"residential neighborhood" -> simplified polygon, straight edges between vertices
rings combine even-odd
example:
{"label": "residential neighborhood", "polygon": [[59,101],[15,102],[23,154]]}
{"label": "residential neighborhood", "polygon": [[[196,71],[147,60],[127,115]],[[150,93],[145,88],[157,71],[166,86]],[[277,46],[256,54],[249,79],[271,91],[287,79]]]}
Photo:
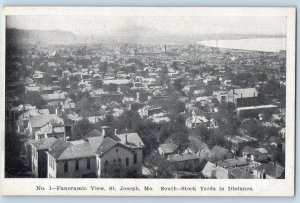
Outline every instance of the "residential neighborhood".
{"label": "residential neighborhood", "polygon": [[10,178],[181,178],[206,179],[280,179],[285,177],[286,99],[286,51],[270,52],[242,50],[206,46],[200,43],[184,45],[165,44],[103,43],[94,43],[61,45],[47,44],[7,45],[6,54],[5,121],[5,177]]}

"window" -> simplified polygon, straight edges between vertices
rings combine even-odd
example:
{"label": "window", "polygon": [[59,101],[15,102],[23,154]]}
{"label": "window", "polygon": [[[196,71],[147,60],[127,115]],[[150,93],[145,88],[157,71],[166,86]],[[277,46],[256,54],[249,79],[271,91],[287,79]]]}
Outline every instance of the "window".
{"label": "window", "polygon": [[90,159],[88,157],[87,162],[87,169],[90,169],[91,167]]}
{"label": "window", "polygon": [[104,166],[104,170],[106,174],[108,167],[108,161],[106,159]]}
{"label": "window", "polygon": [[129,166],[129,158],[127,156],[126,161],[126,166]]}
{"label": "window", "polygon": [[64,163],[64,173],[67,173],[68,171],[68,162],[66,160]]}
{"label": "window", "polygon": [[138,154],[134,153],[134,158],[133,161],[135,165],[137,162],[137,155]]}
{"label": "window", "polygon": [[116,165],[116,160],[114,158],[113,162],[113,166],[115,169]]}
{"label": "window", "polygon": [[79,169],[79,160],[76,160],[75,163],[75,170],[78,171]]}
{"label": "window", "polygon": [[118,167],[121,168],[122,164],[122,162],[120,158],[118,160]]}

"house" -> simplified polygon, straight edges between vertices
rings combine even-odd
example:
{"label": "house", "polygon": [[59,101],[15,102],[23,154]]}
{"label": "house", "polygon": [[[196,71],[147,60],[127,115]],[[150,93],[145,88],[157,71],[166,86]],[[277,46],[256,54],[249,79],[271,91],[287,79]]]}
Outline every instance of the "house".
{"label": "house", "polygon": [[213,163],[209,161],[208,161],[202,171],[201,171],[203,176],[206,178],[219,179],[229,179],[229,171],[226,169],[217,165],[218,164]]}
{"label": "house", "polygon": [[39,140],[50,137],[54,137],[59,139],[60,138],[65,138],[65,127],[64,123],[53,123],[49,122],[44,126],[39,129],[39,130],[34,133],[35,137],[35,140]]}
{"label": "house", "polygon": [[187,171],[194,172],[198,170],[200,166],[200,158],[196,153],[188,152],[187,153],[175,154],[168,156],[168,159],[171,163],[177,172],[178,171]]}
{"label": "house", "polygon": [[228,159],[233,158],[233,155],[229,150],[217,145],[215,145],[210,151],[209,156],[209,160],[212,162],[216,162],[220,160]]}
{"label": "house", "polygon": [[145,106],[137,111],[139,112],[139,113],[142,118],[145,117],[151,116],[155,114],[162,113],[163,111],[162,107],[159,107],[153,108],[149,106]]}
{"label": "house", "polygon": [[248,165],[248,160],[246,158],[242,157],[235,157],[231,159],[229,159],[221,160],[217,162],[218,166],[220,166],[224,168],[229,168],[242,167]]}
{"label": "house", "polygon": [[239,168],[233,168],[233,169],[229,171],[230,179],[254,179],[254,175]]}
{"label": "house", "polygon": [[233,151],[237,154],[240,154],[240,152],[243,148],[247,146],[252,147],[257,147],[258,145],[258,139],[246,135],[242,135],[240,136],[224,136],[225,146],[229,149]]}
{"label": "house", "polygon": [[94,130],[88,133],[85,137],[85,139],[69,142],[62,143],[61,145],[48,151],[48,178],[71,178],[92,177],[96,177],[100,178],[105,177],[132,177],[141,175],[142,171],[142,150],[145,146],[137,133],[117,134],[117,131],[113,134],[107,132],[111,129],[107,127],[102,129],[102,135],[98,132]]}
{"label": "house", "polygon": [[195,110],[194,112],[193,110],[192,115],[191,117],[186,119],[186,126],[189,128],[195,128],[200,125],[202,124],[206,126],[210,125],[209,124],[209,120],[204,116],[199,116],[195,114]]}
{"label": "house", "polygon": [[231,89],[228,93],[228,102],[230,102],[235,103],[237,107],[258,106],[257,105],[261,104],[261,99],[258,94],[258,90],[257,92],[256,88],[244,88],[242,89]]}
{"label": "house", "polygon": [[273,161],[269,162],[270,163],[260,165],[255,168],[254,167],[253,174],[255,178],[264,179],[280,179],[285,177],[285,168],[281,166]]}
{"label": "house", "polygon": [[216,97],[219,102],[220,103],[224,103],[228,101],[228,92],[226,91],[213,91],[213,96],[215,99]]}
{"label": "house", "polygon": [[50,114],[48,109],[31,109],[23,113],[18,117],[17,124],[17,131],[20,132],[24,132],[25,129],[28,128],[29,118],[36,116],[47,115],[49,115]]}
{"label": "house", "polygon": [[101,143],[102,137],[96,137],[94,138],[89,138],[86,140],[80,140],[71,142],[67,142],[61,143],[53,148],[47,152],[48,162],[48,173],[47,178],[71,178],[92,177],[96,177],[96,171],[95,162],[96,164],[95,152],[93,151],[92,144],[96,145]]}
{"label": "house", "polygon": [[56,114],[45,114],[47,115],[42,115],[34,116],[29,118],[28,126],[27,130],[28,129],[30,135],[34,135],[34,133],[38,131],[43,127],[48,124],[48,123],[53,125],[57,124],[60,125],[64,125],[64,121],[63,118],[58,117]]}
{"label": "house", "polygon": [[158,149],[159,154],[163,156],[165,157],[163,158],[167,158],[170,155],[177,154],[178,152],[179,145],[172,143],[164,143],[166,144],[161,144]]}
{"label": "house", "polygon": [[55,93],[51,94],[43,94],[41,95],[42,99],[44,99],[47,103],[50,102],[56,101],[61,102],[63,102],[66,98],[65,99],[65,94],[63,93]]}
{"label": "house", "polygon": [[57,139],[53,137],[49,137],[51,138],[47,138],[40,140],[33,140],[30,142],[31,150],[31,159],[32,157],[31,165],[32,171],[38,179],[39,178],[46,178],[47,176],[47,164],[47,156],[46,152],[53,147],[58,144],[64,142],[62,139]]}
{"label": "house", "polygon": [[268,151],[264,148],[256,148],[256,149],[246,146],[241,152],[243,157],[250,159],[254,161],[263,162],[267,160],[268,160]]}

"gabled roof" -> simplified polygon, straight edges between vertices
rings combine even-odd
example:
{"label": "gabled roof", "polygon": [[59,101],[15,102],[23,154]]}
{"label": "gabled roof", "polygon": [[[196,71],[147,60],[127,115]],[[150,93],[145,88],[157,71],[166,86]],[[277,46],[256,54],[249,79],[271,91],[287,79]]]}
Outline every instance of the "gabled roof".
{"label": "gabled roof", "polygon": [[[122,134],[118,134],[111,137],[114,140],[121,143],[122,144],[131,148],[143,148],[144,146],[144,144],[140,137],[137,133],[126,133]],[[126,140],[126,136],[127,138],[127,143]]]}
{"label": "gabled roof", "polygon": [[229,151],[230,153],[230,151],[224,148],[217,145],[216,145],[211,149],[210,153],[210,157],[214,157],[219,160],[223,158]]}
{"label": "gabled roof", "polygon": [[31,117],[29,118],[29,122],[30,122],[32,127],[34,128],[38,127],[42,127],[46,125],[48,122],[52,124],[62,124],[64,123],[63,119],[59,117],[55,114],[51,114],[47,115],[43,115]]}
{"label": "gabled roof", "polygon": [[131,133],[127,134],[127,142],[125,145],[125,137],[122,136],[126,134],[114,136],[115,139],[108,137],[103,137],[101,133],[95,130],[91,132],[91,135],[98,135],[96,136],[86,137],[85,139],[68,142],[63,143],[52,148],[48,153],[52,156],[57,160],[62,160],[75,159],[95,156],[96,154],[101,156],[117,145],[125,148],[131,152],[131,149],[144,147],[143,142],[142,145],[135,145],[140,143],[141,141],[137,133]]}
{"label": "gabled roof", "polygon": [[203,167],[202,174],[206,177],[211,178],[212,176],[212,172],[215,167],[216,167],[216,164],[213,163],[208,161],[204,168]]}
{"label": "gabled roof", "polygon": [[202,174],[206,177],[211,178],[224,179],[228,179],[229,177],[229,175],[228,170],[213,163],[208,161],[203,170],[202,169]]}
{"label": "gabled roof", "polygon": [[64,142],[62,139],[57,139],[53,137],[49,137],[51,138],[47,138],[40,140],[38,140],[35,142],[30,143],[37,149],[35,150],[48,150],[50,149],[57,144]]}
{"label": "gabled roof", "polygon": [[256,98],[257,97],[258,91],[257,92],[256,88],[243,88],[241,89],[234,89],[229,91],[232,93],[234,92],[234,95],[238,95],[236,96],[246,98],[253,97],[254,97],[254,93]]}
{"label": "gabled roof", "polygon": [[100,146],[96,152],[96,154],[100,155],[100,156],[104,154],[108,151],[115,146],[119,144],[118,142],[108,137],[106,137],[106,139],[105,137],[101,146]]}
{"label": "gabled roof", "polygon": [[63,100],[65,99],[65,95],[63,94],[53,93],[55,94],[43,94],[41,95],[43,99],[47,101],[50,100]]}
{"label": "gabled roof", "polygon": [[248,165],[248,163],[247,159],[242,157],[237,157],[239,158],[227,159],[222,161],[218,161],[218,165],[225,168],[231,167],[242,166]]}
{"label": "gabled roof", "polygon": [[199,159],[200,161],[200,157],[197,154],[193,153],[188,153],[184,154],[176,154],[169,156],[168,160],[172,162],[177,162],[191,160]]}
{"label": "gabled roof", "polygon": [[94,129],[90,131],[82,138],[85,139],[92,137],[95,137],[102,136],[102,133],[95,129]]}
{"label": "gabled roof", "polygon": [[266,173],[264,174],[271,176],[275,178],[279,178],[282,177],[282,176],[284,172],[285,168],[281,166],[278,163],[270,162],[267,164],[263,164],[255,168],[254,170],[256,170],[262,173]]}
{"label": "gabled roof", "polygon": [[31,109],[27,111],[19,116],[19,120],[25,120],[29,119],[29,117],[39,116],[44,115],[48,115],[50,114],[48,109]]}
{"label": "gabled roof", "polygon": [[253,179],[254,177],[253,175],[243,170],[238,168],[233,168],[235,169],[230,170],[230,174],[232,178],[237,179]]}
{"label": "gabled roof", "polygon": [[212,177],[219,179],[229,179],[229,171],[226,169],[222,167],[218,166],[212,171]]}
{"label": "gabled roof", "polygon": [[264,148],[260,148],[254,149],[250,147],[247,146],[241,151],[245,153],[254,155],[259,154],[266,154],[269,152]]}
{"label": "gabled roof", "polygon": [[[76,144],[70,144],[57,149],[59,150],[58,151],[54,150],[52,150],[49,152],[55,159],[60,160],[64,160],[89,157],[95,156],[91,146],[89,142],[82,142],[84,143]],[[55,152],[54,154],[52,153]]]}
{"label": "gabled roof", "polygon": [[179,145],[172,143],[165,143],[167,144],[162,144],[159,146],[165,154],[168,154],[173,153],[178,149]]}

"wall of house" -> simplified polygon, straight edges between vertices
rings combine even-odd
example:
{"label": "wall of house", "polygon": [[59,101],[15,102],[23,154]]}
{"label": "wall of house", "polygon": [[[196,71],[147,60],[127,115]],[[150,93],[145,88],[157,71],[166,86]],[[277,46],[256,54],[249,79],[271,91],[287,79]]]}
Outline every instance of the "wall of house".
{"label": "wall of house", "polygon": [[68,163],[68,171],[66,172],[64,172],[64,165],[65,161],[57,161],[56,164],[56,177],[59,178],[82,178],[82,177],[87,175],[96,176],[96,157],[89,157],[90,159],[90,169],[87,169],[87,158],[76,159],[79,160],[79,169],[77,170],[75,169],[76,161],[75,159],[70,160],[66,160]]}
{"label": "wall of house", "polygon": [[34,173],[35,177],[38,177],[38,153],[35,147],[32,147],[32,152],[31,150],[32,154],[32,163],[31,161],[32,165],[32,172]]}
{"label": "wall of house", "polygon": [[173,162],[174,166],[175,166],[176,170],[183,171],[189,171],[194,172],[199,167],[200,163],[200,159],[194,159],[192,160],[188,160],[177,162]]}
{"label": "wall of house", "polygon": [[56,165],[56,161],[51,155],[47,154],[47,164],[48,162],[47,166],[48,164],[47,170],[48,174],[47,175],[48,178],[56,178],[56,171],[57,167]]}
{"label": "wall of house", "polygon": [[[130,150],[120,146],[121,145],[118,145],[112,148],[101,157],[99,158],[98,156],[98,161],[101,161],[100,162],[97,174],[98,174],[98,177],[114,177],[118,176],[122,177],[126,177],[128,173],[136,171],[139,174],[143,173],[142,172],[142,150],[140,149],[134,150],[137,155],[137,163],[134,163],[134,153]],[[129,164],[130,165],[126,166],[126,158],[130,159],[129,160]],[[108,166],[106,170],[105,169],[105,161],[108,161]],[[120,158],[121,162],[118,162]]]}
{"label": "wall of house", "polygon": [[259,179],[275,179],[275,178],[266,174],[265,177],[265,178],[264,177],[263,173],[260,172],[256,170],[253,170],[253,173],[254,177]]}
{"label": "wall of house", "polygon": [[46,150],[39,150],[38,153],[38,178],[46,178],[47,176],[47,167],[48,163],[47,159]]}

